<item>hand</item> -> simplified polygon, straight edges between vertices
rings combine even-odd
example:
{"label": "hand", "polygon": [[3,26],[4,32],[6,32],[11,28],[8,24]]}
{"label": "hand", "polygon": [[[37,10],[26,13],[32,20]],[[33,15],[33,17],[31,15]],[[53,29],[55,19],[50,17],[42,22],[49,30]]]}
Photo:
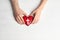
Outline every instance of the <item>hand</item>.
{"label": "hand", "polygon": [[48,0],[41,0],[41,2],[36,10],[33,11],[30,15],[34,16],[34,20],[33,20],[32,24],[37,23],[39,20],[41,12],[44,6],[47,1]]}
{"label": "hand", "polygon": [[24,24],[23,16],[27,14],[26,13],[20,9],[19,10],[15,10],[14,13],[15,20],[20,24]]}
{"label": "hand", "polygon": [[15,20],[20,24],[24,24],[23,15],[26,15],[26,13],[20,9],[18,4],[18,0],[11,0],[11,2],[14,14]]}
{"label": "hand", "polygon": [[34,10],[30,15],[34,17],[32,24],[34,24],[38,22],[40,18],[41,11],[38,9],[36,10]]}

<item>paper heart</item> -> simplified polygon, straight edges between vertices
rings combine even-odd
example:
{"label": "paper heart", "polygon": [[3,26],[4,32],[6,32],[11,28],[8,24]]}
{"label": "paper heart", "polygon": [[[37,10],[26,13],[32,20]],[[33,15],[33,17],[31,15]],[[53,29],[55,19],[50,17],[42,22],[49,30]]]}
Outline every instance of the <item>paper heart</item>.
{"label": "paper heart", "polygon": [[34,18],[33,16],[23,16],[24,21],[27,26],[29,26],[32,22]]}

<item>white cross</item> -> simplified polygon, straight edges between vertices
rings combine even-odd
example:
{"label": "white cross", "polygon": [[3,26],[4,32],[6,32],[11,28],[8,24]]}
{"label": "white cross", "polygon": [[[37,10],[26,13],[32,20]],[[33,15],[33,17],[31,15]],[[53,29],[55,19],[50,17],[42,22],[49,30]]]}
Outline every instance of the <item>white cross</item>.
{"label": "white cross", "polygon": [[30,21],[28,18],[26,21]]}

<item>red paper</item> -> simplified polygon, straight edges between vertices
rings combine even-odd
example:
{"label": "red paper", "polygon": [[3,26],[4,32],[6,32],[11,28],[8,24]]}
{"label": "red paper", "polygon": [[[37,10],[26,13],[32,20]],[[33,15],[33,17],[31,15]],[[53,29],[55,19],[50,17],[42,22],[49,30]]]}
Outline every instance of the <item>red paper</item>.
{"label": "red paper", "polygon": [[33,16],[23,16],[24,21],[27,26],[29,26],[32,22],[34,18]]}

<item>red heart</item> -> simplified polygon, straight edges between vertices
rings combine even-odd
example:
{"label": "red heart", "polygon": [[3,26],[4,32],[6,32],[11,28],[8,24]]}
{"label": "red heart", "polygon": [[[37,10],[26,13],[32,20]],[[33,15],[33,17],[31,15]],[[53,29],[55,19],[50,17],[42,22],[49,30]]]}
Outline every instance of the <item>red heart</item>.
{"label": "red heart", "polygon": [[24,21],[27,26],[29,26],[32,22],[34,18],[33,16],[23,16]]}

